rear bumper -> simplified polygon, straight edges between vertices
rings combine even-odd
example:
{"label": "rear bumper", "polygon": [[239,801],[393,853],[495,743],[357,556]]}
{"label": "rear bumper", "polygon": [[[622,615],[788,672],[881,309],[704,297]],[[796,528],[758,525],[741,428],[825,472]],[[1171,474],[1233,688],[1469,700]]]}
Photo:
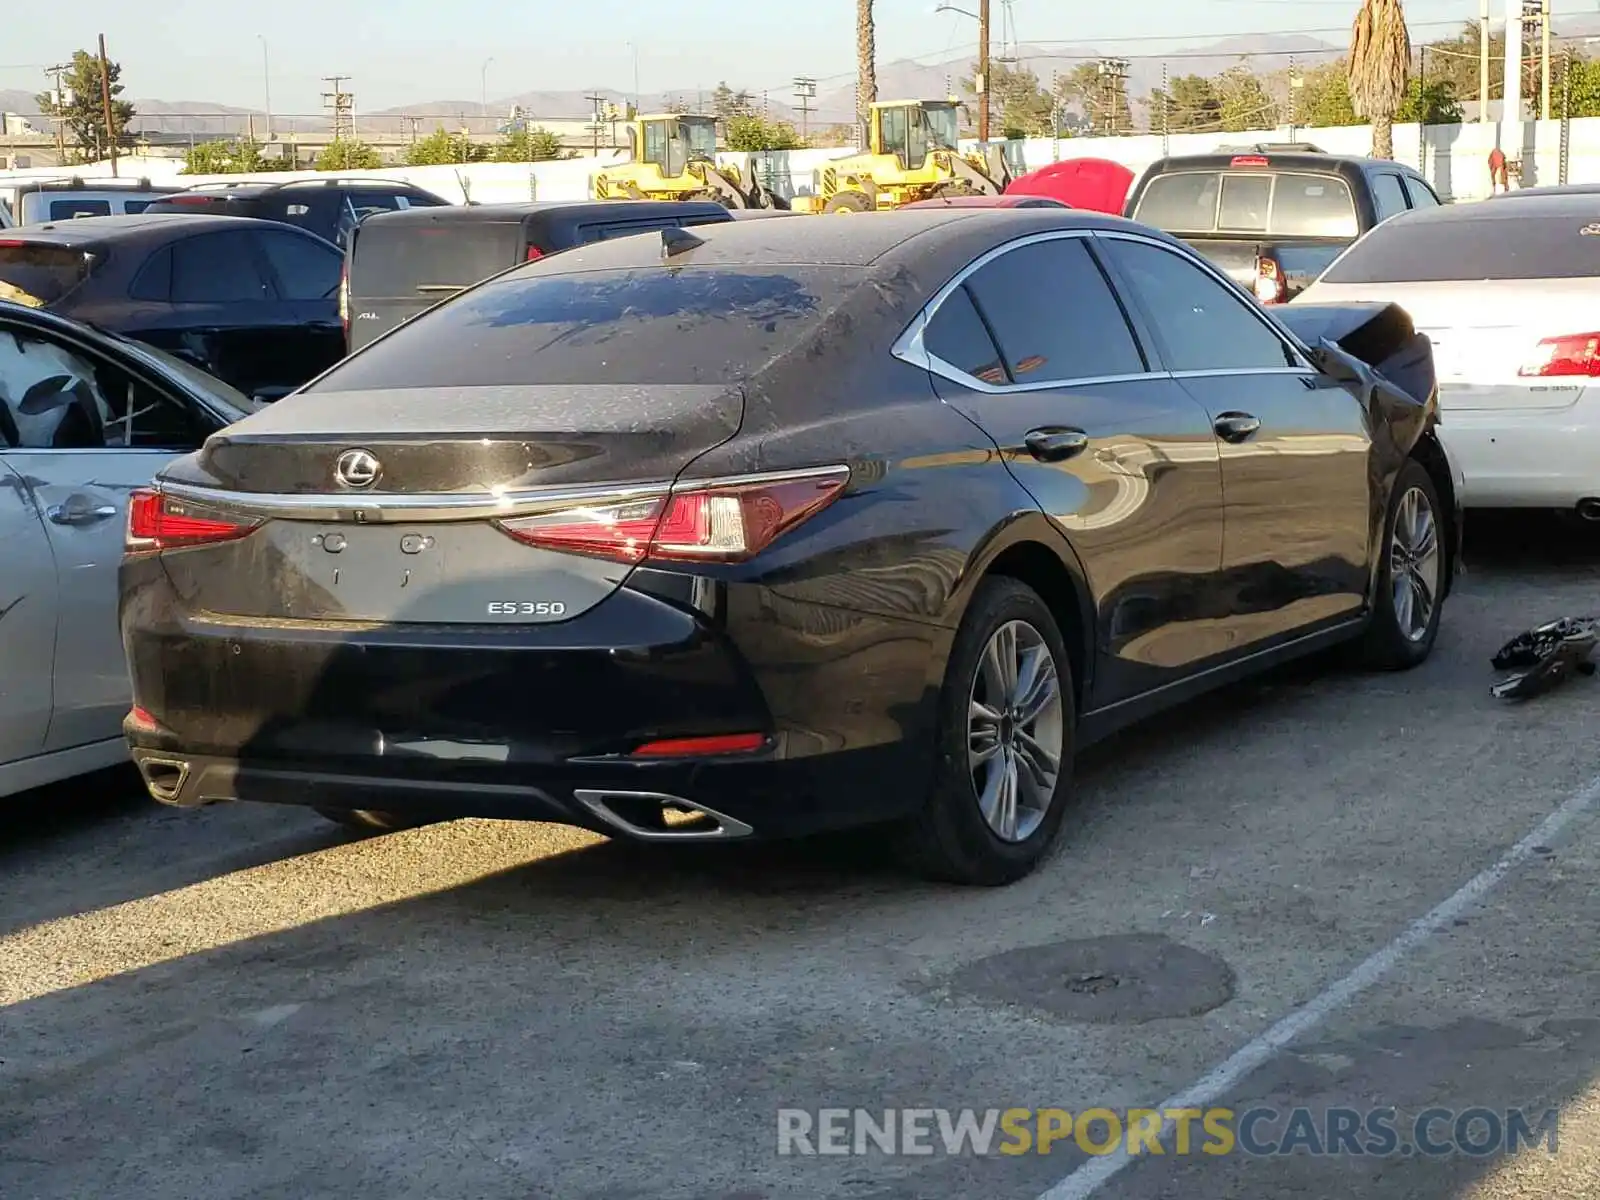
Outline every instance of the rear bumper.
{"label": "rear bumper", "polygon": [[[124,564],[122,623],[136,704],[151,720],[129,720],[124,731],[156,798],[181,807],[237,799],[344,809],[371,808],[439,817],[472,816],[559,821],[640,838],[654,831],[629,817],[644,801],[613,804],[606,797],[626,792],[668,797],[723,817],[724,836],[784,836],[895,818],[920,804],[931,777],[932,718],[950,631],[776,599],[757,585],[718,585],[702,605],[670,597],[675,578],[636,573],[656,594],[629,585],[574,621],[540,626],[340,626],[195,618],[182,611],[158,559]],[[755,732],[768,735],[763,750],[690,759],[633,756],[648,741]]]}
{"label": "rear bumper", "polygon": [[1600,401],[1588,396],[1572,405],[1561,409],[1483,410],[1451,410],[1444,413],[1439,429],[1440,437],[1464,477],[1462,500],[1465,507],[1540,507],[1571,508],[1581,500],[1600,497],[1600,458],[1593,450],[1600,438]]}

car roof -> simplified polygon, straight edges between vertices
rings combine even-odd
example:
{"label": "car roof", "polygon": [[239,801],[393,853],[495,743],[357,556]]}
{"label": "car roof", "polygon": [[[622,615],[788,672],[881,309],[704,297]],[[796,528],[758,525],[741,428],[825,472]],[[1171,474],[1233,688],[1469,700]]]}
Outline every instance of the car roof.
{"label": "car roof", "polygon": [[1319,152],[1259,150],[1250,147],[1231,151],[1218,151],[1201,154],[1169,156],[1156,161],[1150,169],[1150,174],[1171,170],[1218,170],[1230,168],[1238,158],[1265,159],[1265,163],[1255,164],[1258,169],[1280,169],[1308,172],[1340,173],[1351,170],[1367,171],[1380,168],[1420,177],[1415,169],[1397,161],[1369,157],[1337,155]]}
{"label": "car roof", "polygon": [[615,216],[619,219],[636,219],[663,216],[726,212],[721,204],[709,201],[603,200],[599,201],[533,201],[506,203],[436,206],[395,210],[371,215],[362,225],[380,223],[385,226],[412,223],[438,223],[513,222],[532,216],[558,215],[563,218],[586,220]]}
{"label": "car roof", "polygon": [[73,218],[10,229],[4,234],[7,241],[24,240],[65,245],[81,245],[86,243],[170,237],[175,238],[184,234],[229,229],[259,230],[263,222],[249,218],[223,215],[145,212],[138,214]]}
{"label": "car roof", "polygon": [[1573,183],[1562,185],[1547,185],[1495,193],[1489,198],[1501,201],[1523,197],[1533,198],[1600,194],[1600,183]]}
{"label": "car roof", "polygon": [[[701,243],[667,260],[685,266],[828,266],[865,267],[916,260],[949,248],[953,243],[998,245],[1033,232],[1091,229],[1130,230],[1177,245],[1176,240],[1158,230],[1118,217],[1060,207],[1043,206],[994,209],[949,208],[903,209],[870,214],[817,217],[802,221],[729,221],[664,232],[680,237],[687,234]],[[585,244],[519,268],[499,278],[659,266],[663,260],[665,237],[644,235]]]}
{"label": "car roof", "polygon": [[1531,217],[1542,219],[1557,219],[1568,218],[1590,224],[1600,217],[1594,193],[1567,193],[1523,196],[1513,193],[1492,203],[1472,203],[1432,206],[1395,215],[1389,221],[1413,224],[1424,221],[1442,223],[1525,220]]}
{"label": "car roof", "polygon": [[1005,208],[1028,207],[1057,207],[1066,208],[1071,207],[1054,198],[1024,193],[1009,193],[1000,195],[960,196],[938,197],[903,206],[914,209],[935,208]]}

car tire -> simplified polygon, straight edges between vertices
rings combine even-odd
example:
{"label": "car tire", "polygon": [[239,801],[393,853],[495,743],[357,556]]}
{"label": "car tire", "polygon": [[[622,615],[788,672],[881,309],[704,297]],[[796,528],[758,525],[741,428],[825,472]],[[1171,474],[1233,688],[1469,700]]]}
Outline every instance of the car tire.
{"label": "car tire", "polygon": [[[1381,670],[1409,670],[1428,658],[1437,637],[1443,604],[1447,550],[1439,498],[1431,477],[1421,464],[1410,459],[1398,474],[1392,490],[1381,541],[1377,593],[1370,621],[1359,647],[1361,661],[1370,668]],[[1431,596],[1426,595],[1431,576]],[[1425,602],[1426,613],[1418,612]]]}
{"label": "car tire", "polygon": [[[928,877],[966,885],[1001,886],[1025,877],[1044,859],[1060,830],[1071,789],[1075,715],[1071,670],[1062,635],[1049,608],[1034,590],[1015,580],[996,576],[981,583],[958,631],[939,696],[934,786],[922,807],[897,830],[897,848],[904,863]],[[1044,764],[1051,749],[1057,752],[1054,776],[1034,774],[1029,764]],[[1028,686],[1030,677],[1037,685],[1047,671],[1056,681],[1053,698]],[[1010,669],[1004,677],[997,673],[1009,653]],[[1005,705],[990,702],[1009,691]],[[1005,805],[1008,770],[1011,805]],[[1036,715],[1016,720],[1027,709]]]}
{"label": "car tire", "polygon": [[376,810],[344,810],[318,807],[314,810],[324,818],[353,832],[365,835],[396,832],[433,823],[425,819],[410,817],[391,812]]}

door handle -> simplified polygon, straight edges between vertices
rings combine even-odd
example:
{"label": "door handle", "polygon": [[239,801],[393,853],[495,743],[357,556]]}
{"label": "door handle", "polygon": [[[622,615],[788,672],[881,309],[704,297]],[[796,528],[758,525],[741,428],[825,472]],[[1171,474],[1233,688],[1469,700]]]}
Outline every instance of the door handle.
{"label": "door handle", "polygon": [[65,505],[57,505],[49,507],[46,514],[52,522],[59,525],[80,527],[90,525],[116,517],[119,510],[114,504],[91,505],[69,503]]}
{"label": "door handle", "polygon": [[1258,432],[1261,426],[1260,420],[1249,414],[1234,412],[1221,414],[1215,419],[1213,427],[1218,437],[1230,443],[1242,443]]}
{"label": "door handle", "polygon": [[1029,431],[1024,437],[1024,443],[1028,451],[1035,459],[1045,462],[1060,462],[1071,458],[1084,450],[1089,444],[1089,436],[1081,430],[1065,428],[1043,428]]}

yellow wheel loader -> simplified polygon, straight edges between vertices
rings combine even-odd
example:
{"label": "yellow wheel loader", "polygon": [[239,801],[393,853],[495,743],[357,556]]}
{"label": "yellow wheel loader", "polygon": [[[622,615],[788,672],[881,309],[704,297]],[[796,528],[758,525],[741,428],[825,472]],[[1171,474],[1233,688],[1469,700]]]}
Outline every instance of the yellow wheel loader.
{"label": "yellow wheel loader", "polygon": [[666,114],[641,116],[627,122],[631,160],[594,176],[593,189],[595,199],[717,200],[730,209],[763,208],[788,208],[787,202],[759,183],[749,162],[744,172],[732,165],[719,165],[716,156],[715,118],[708,116]]}
{"label": "yellow wheel loader", "polygon": [[999,147],[990,147],[988,157],[959,151],[958,103],[951,101],[894,101],[875,103],[870,108],[867,152],[829,162],[816,172],[813,212],[844,214],[892,209],[921,200],[943,196],[1001,194],[1011,177]]}

